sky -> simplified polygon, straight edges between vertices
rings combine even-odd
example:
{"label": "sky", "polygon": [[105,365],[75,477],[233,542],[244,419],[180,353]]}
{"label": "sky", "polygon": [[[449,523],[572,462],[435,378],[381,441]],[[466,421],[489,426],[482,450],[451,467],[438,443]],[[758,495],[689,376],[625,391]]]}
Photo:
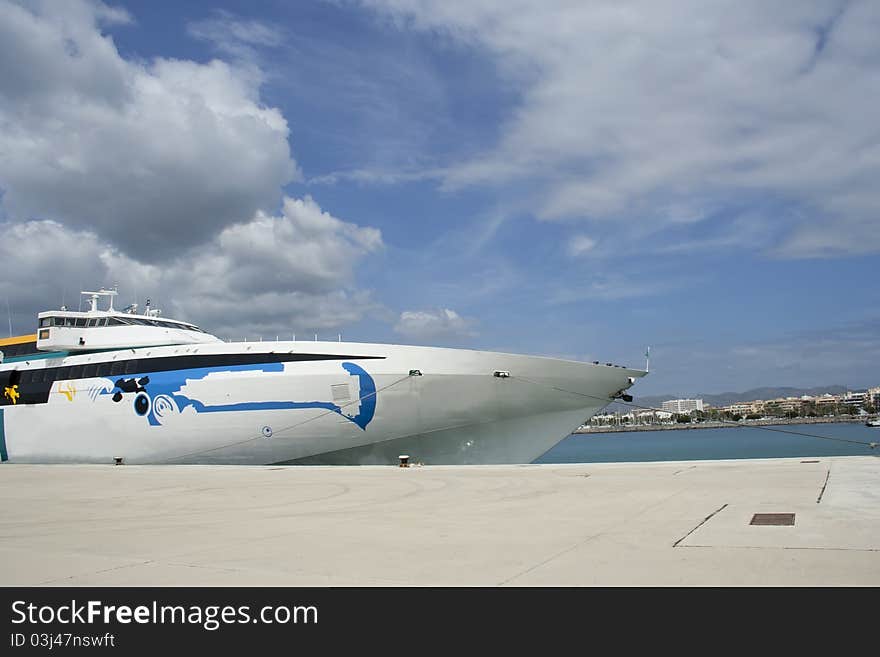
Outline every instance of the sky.
{"label": "sky", "polygon": [[117,285],[123,304],[151,299],[168,316],[191,321],[225,339],[320,338],[462,347],[644,366],[646,347],[651,346],[651,375],[639,382],[636,394],[707,394],[765,386],[880,385],[880,121],[880,4],[873,2],[582,2],[382,0],[212,2],[0,0],[0,297],[14,335],[34,331],[36,313],[65,304],[77,308],[80,290]]}

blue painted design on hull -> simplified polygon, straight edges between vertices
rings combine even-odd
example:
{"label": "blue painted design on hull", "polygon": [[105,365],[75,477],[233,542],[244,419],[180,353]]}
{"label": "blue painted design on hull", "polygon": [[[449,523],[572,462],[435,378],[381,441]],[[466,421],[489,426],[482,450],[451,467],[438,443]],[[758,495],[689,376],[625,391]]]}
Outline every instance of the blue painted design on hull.
{"label": "blue painted design on hull", "polygon": [[212,374],[253,371],[272,372],[281,372],[285,369],[283,363],[272,363],[217,367],[135,374],[117,380],[112,389],[102,391],[101,395],[113,395],[114,401],[121,401],[123,393],[136,392],[134,407],[136,415],[146,415],[150,426],[162,426],[164,417],[178,413],[189,407],[199,413],[269,410],[322,409],[336,413],[365,430],[374,417],[376,406],[376,387],[373,379],[363,368],[353,363],[345,362],[341,365],[349,374],[358,378],[359,388],[360,410],[356,416],[344,412],[343,407],[332,402],[320,401],[298,401],[278,400],[210,405],[181,393],[183,387],[191,382],[201,380]]}
{"label": "blue painted design on hull", "polygon": [[341,365],[351,375],[358,376],[361,404],[361,409],[357,416],[351,417],[343,414],[364,430],[374,416],[377,402],[377,390],[373,378],[361,367],[353,363],[346,362]]}
{"label": "blue painted design on hull", "polygon": [[8,456],[5,437],[5,430],[4,409],[0,408],[0,462],[4,462],[8,460]]}

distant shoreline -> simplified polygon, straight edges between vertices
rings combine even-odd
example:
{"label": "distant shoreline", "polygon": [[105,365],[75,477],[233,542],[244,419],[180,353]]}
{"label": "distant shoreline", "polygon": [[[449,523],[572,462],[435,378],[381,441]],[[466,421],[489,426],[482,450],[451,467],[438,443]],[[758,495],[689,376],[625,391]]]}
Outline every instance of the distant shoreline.
{"label": "distant shoreline", "polygon": [[765,426],[807,424],[852,423],[864,423],[866,418],[862,417],[839,417],[801,418],[776,418],[765,420],[749,420],[737,422],[729,421],[724,422],[712,421],[706,421],[695,423],[656,424],[584,427],[572,432],[576,434],[611,433],[618,432],[653,431],[728,428],[737,428],[753,426]]}

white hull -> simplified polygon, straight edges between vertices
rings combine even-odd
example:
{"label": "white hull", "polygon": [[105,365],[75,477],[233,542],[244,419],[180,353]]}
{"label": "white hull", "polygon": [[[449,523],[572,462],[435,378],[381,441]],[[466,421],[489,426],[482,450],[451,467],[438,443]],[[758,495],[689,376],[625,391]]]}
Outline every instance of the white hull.
{"label": "white hull", "polygon": [[[638,370],[545,358],[465,350],[378,344],[278,342],[159,347],[5,364],[2,369],[58,368],[112,360],[137,360],[141,363],[167,357],[209,357],[220,354],[298,354],[309,359],[288,362],[154,372],[132,369],[129,374],[53,381],[46,403],[5,403],[0,414],[7,458],[10,462],[112,463],[119,456],[127,463],[223,463],[246,464],[299,463],[395,463],[399,454],[408,454],[415,463],[528,463],[544,453],[610,401],[611,396],[645,373]],[[150,379],[140,390],[119,391],[119,379],[141,380]],[[509,377],[494,376],[495,372],[509,372]]]}

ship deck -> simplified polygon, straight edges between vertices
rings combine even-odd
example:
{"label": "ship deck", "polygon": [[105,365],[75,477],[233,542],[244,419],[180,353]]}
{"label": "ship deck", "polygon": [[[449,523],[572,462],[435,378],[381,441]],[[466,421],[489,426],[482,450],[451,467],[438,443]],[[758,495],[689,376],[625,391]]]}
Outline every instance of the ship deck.
{"label": "ship deck", "polygon": [[[723,461],[515,466],[311,467],[3,465],[0,469],[0,490],[4,509],[0,517],[0,585],[149,585],[364,586],[429,585],[506,586],[673,585],[880,585],[880,459],[871,456]],[[749,524],[756,513],[794,514],[793,526]]]}

